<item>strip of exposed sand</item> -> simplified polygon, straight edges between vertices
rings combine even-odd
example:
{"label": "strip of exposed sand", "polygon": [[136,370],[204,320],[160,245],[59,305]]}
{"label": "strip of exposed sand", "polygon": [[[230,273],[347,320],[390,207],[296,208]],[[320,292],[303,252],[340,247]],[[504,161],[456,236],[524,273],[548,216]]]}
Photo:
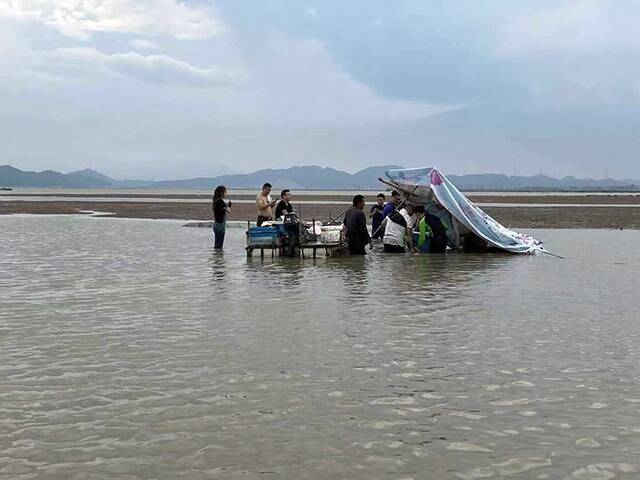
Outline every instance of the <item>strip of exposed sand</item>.
{"label": "strip of exposed sand", "polygon": [[[496,205],[482,208],[489,214],[504,225],[516,228],[577,228],[640,229],[640,208],[627,208],[615,206],[607,206],[607,202],[601,202],[601,206],[592,206],[598,199],[590,198],[587,205],[578,203],[574,206],[568,206],[568,197],[563,196],[559,197],[563,206],[540,206],[543,197],[525,197],[527,202],[522,201],[522,208],[513,206],[515,197],[510,196],[494,203],[510,203],[509,207]],[[109,201],[110,202],[80,201],[10,201],[6,200],[0,202],[0,214],[78,214],[82,211],[110,212],[116,217],[131,218],[199,220],[206,221],[211,219],[211,205],[207,202],[177,202],[169,200],[150,203]],[[296,210],[301,209],[302,218],[308,219],[326,220],[338,217],[348,206],[344,204],[318,204],[308,203],[295,205]],[[250,203],[235,203],[229,219],[246,221],[255,219],[255,206]],[[620,196],[615,196],[615,204],[622,204]],[[487,197],[479,199],[482,203],[488,202]],[[526,203],[538,205],[534,208],[528,207]]]}

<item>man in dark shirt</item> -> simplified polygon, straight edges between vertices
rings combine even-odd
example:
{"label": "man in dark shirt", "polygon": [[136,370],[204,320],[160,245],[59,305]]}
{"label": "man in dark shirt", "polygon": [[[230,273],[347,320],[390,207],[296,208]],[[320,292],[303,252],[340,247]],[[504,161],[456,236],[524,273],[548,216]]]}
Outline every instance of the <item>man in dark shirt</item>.
{"label": "man in dark shirt", "polygon": [[353,206],[349,209],[345,215],[343,223],[345,225],[349,251],[353,255],[365,255],[365,247],[368,243],[371,250],[373,246],[366,224],[366,216],[364,212],[364,206],[365,204],[363,195],[356,195],[353,199]]}
{"label": "man in dark shirt", "polygon": [[275,213],[275,218],[278,219],[282,218],[287,213],[293,213],[293,207],[290,202],[291,196],[290,190],[286,189],[281,191],[281,199],[276,208]]}
{"label": "man in dark shirt", "polygon": [[383,209],[384,209],[385,195],[381,193],[377,195],[377,202],[371,207],[370,212],[373,239],[382,238],[384,232],[380,227],[381,223],[384,218]]}

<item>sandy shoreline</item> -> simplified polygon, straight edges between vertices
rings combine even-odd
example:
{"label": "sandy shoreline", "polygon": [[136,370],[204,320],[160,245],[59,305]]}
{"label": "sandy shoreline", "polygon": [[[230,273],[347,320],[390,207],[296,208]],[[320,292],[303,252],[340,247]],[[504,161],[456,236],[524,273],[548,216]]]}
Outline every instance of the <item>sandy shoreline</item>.
{"label": "sandy shoreline", "polygon": [[[593,197],[578,197],[579,199],[588,198],[586,202],[574,202],[577,206],[526,207],[526,203],[537,204],[545,203],[542,196],[537,197],[518,197],[529,201],[514,201],[514,197],[491,199],[496,203],[524,203],[523,208],[494,206],[482,208],[488,213],[504,225],[516,228],[571,228],[640,229],[640,208],[606,207],[607,203],[623,204],[627,203],[631,204],[634,197],[626,197],[626,202],[617,196],[615,202],[602,201],[602,207],[578,206],[582,204],[592,204],[600,200]],[[171,219],[209,221],[211,217],[211,206],[207,203],[172,202],[168,200],[164,202],[147,203],[135,202],[56,201],[0,201],[0,214],[77,214],[84,211],[112,212],[115,217],[128,218]],[[345,205],[302,204],[302,218],[309,219],[327,220],[331,217],[335,218],[344,211]],[[255,205],[236,203],[229,219],[246,221],[255,219]],[[548,197],[548,203],[570,204],[567,197]],[[489,202],[488,197],[483,197],[482,202]],[[635,202],[640,203],[640,197]]]}

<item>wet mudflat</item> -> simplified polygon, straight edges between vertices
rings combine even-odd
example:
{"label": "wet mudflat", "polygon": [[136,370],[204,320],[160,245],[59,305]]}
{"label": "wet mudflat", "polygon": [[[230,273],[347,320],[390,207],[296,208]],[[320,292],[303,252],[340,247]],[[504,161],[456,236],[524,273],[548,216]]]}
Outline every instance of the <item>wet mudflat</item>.
{"label": "wet mudflat", "polygon": [[[531,198],[531,204],[522,203],[522,207],[509,202],[509,198],[503,197],[501,203],[492,203],[488,206],[481,206],[485,211],[501,223],[516,228],[553,228],[640,229],[640,205],[632,203],[619,203],[613,204],[604,202],[598,207],[594,203],[570,205],[565,203],[560,206],[553,204],[545,205],[538,202],[538,198]],[[210,221],[212,216],[211,207],[209,201],[199,201],[195,204],[188,201],[165,201],[161,199],[151,202],[127,202],[116,199],[107,202],[91,201],[0,201],[0,215],[13,214],[38,214],[42,215],[59,214],[66,215],[89,211],[109,212],[118,218],[176,219],[206,221]],[[339,217],[348,207],[348,201],[343,202],[302,204],[294,202],[294,207],[305,220],[326,220]],[[234,203],[230,219],[244,221],[250,220],[255,222],[255,206],[251,203]]]}
{"label": "wet mudflat", "polygon": [[229,229],[225,253],[212,253],[210,230],[181,228],[179,222],[57,216],[37,217],[0,216],[0,414],[0,478],[190,478],[521,478],[632,479],[640,475],[639,298],[640,231],[544,230],[532,232],[565,259],[509,255],[387,256],[310,260],[245,258],[242,229]]}

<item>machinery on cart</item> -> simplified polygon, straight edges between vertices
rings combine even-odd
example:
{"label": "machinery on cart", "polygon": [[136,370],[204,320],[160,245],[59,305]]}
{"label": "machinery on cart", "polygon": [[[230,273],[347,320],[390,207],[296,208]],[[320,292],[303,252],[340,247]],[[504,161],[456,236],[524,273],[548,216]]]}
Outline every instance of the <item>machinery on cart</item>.
{"label": "machinery on cart", "polygon": [[273,221],[263,226],[252,226],[248,223],[248,229],[246,233],[246,246],[247,256],[252,256],[253,250],[260,250],[261,257],[264,257],[264,250],[271,251],[272,256],[278,255],[288,257],[305,256],[305,250],[311,250],[312,255],[315,259],[318,249],[323,250],[327,256],[345,245],[345,239],[342,224],[334,222],[321,222],[313,220],[309,223],[302,221],[295,212],[284,216],[282,220]]}

